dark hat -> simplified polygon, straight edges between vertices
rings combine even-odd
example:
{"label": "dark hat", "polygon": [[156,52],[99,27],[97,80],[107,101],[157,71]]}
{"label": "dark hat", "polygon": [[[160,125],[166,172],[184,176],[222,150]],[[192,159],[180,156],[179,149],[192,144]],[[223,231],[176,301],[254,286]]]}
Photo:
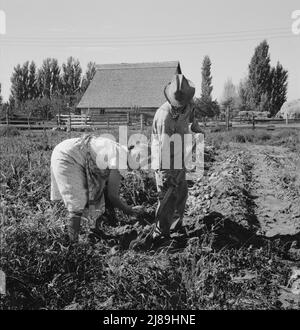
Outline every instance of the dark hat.
{"label": "dark hat", "polygon": [[173,78],[171,82],[170,82],[165,86],[164,93],[166,98],[171,105],[177,107],[181,107],[187,105],[192,99],[195,93],[195,86],[190,80],[186,79],[184,75],[180,74],[176,74]]}

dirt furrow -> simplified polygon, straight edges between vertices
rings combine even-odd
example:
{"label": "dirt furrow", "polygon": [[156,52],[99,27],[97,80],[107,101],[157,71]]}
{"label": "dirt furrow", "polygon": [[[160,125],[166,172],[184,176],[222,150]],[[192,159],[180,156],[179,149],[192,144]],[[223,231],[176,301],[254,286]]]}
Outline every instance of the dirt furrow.
{"label": "dirt furrow", "polygon": [[252,197],[249,193],[249,186],[251,185],[252,165],[248,152],[237,145],[230,150],[223,150],[219,152],[215,162],[208,172],[197,182],[193,186],[190,190],[190,196],[188,200],[188,214],[191,216],[197,215],[199,216],[209,214],[212,212],[218,212],[224,217],[228,218],[248,229],[257,230],[259,226],[254,214],[254,205]]}
{"label": "dirt furrow", "polygon": [[255,213],[262,231],[266,236],[271,237],[277,235],[294,235],[300,231],[300,159],[299,155],[292,153],[287,149],[282,147],[277,147],[253,145],[249,145],[247,148],[251,155],[251,160],[253,164],[252,171],[252,181],[251,192],[255,201]]}

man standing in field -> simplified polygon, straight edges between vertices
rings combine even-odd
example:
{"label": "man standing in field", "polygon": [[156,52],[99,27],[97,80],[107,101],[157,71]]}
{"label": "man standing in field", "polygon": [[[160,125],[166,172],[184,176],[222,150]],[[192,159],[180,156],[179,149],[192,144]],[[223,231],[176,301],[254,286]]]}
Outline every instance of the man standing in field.
{"label": "man standing in field", "polygon": [[[153,142],[158,145],[159,160],[159,166],[155,173],[157,189],[159,198],[158,207],[156,211],[156,223],[152,238],[160,240],[169,237],[171,228],[177,231],[182,225],[182,221],[188,193],[188,189],[186,179],[184,161],[184,135],[192,132],[199,133],[203,132],[195,117],[195,109],[192,103],[193,97],[195,93],[195,88],[193,83],[187,79],[181,74],[176,74],[170,83],[165,86],[164,93],[167,101],[157,110],[153,121],[152,130],[152,134]],[[179,155],[182,161],[182,165],[179,169],[174,162]],[[165,162],[171,166],[164,166],[164,162],[160,162],[166,158],[170,158]],[[171,148],[170,139],[173,135],[173,148]]]}

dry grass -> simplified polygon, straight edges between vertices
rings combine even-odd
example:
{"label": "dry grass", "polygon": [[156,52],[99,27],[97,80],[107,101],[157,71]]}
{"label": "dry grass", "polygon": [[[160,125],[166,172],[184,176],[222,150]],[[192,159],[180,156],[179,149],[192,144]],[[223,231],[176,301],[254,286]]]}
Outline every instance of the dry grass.
{"label": "dry grass", "polygon": [[292,151],[299,151],[300,139],[300,131],[297,129],[279,129],[272,131],[268,131],[265,129],[234,129],[230,131],[226,131],[215,133],[207,133],[206,138],[207,143],[214,145],[219,148],[228,146],[230,142],[243,143],[252,143],[256,144],[279,145],[288,147]]}

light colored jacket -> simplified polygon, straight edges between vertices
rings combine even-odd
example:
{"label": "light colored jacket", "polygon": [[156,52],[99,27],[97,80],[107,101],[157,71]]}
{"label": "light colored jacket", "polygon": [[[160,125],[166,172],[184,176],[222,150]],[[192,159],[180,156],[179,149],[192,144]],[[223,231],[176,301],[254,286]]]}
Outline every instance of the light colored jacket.
{"label": "light colored jacket", "polygon": [[[119,144],[109,139],[101,137],[92,137],[87,148],[83,142],[83,138],[74,138],[65,140],[58,144],[54,149],[51,158],[51,200],[63,200],[69,212],[75,212],[82,211],[88,207],[92,215],[101,215],[105,210],[104,190],[109,174],[110,170],[104,167],[115,167],[117,160]],[[92,203],[91,196],[92,190],[96,190],[97,198],[96,203]],[[107,157],[110,162],[105,162]],[[97,165],[97,171],[94,170]],[[91,163],[91,157],[93,158]]]}

